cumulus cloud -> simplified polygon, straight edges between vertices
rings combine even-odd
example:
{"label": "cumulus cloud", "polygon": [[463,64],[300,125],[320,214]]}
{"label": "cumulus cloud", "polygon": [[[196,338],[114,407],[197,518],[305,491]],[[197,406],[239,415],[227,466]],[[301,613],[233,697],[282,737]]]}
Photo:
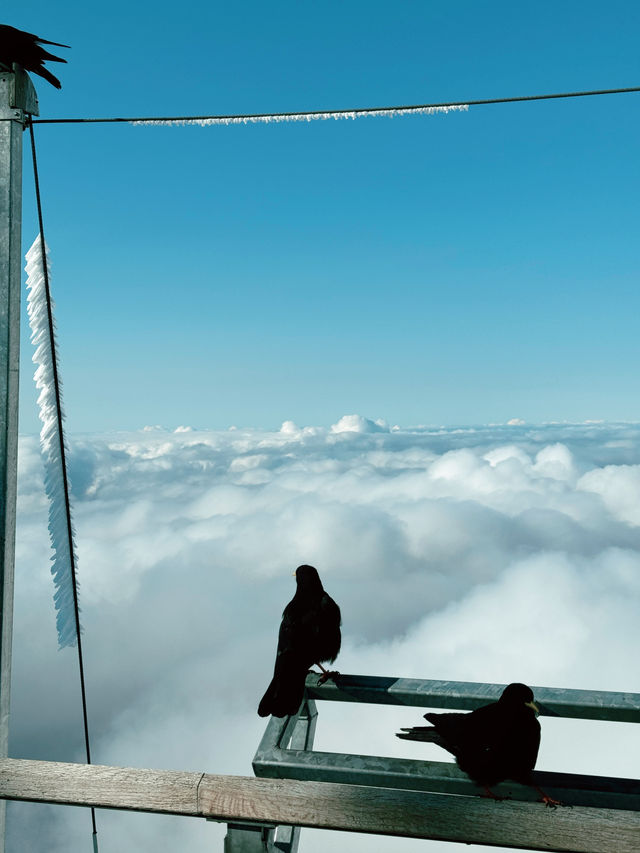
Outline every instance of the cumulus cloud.
{"label": "cumulus cloud", "polygon": [[[343,610],[344,640],[339,665],[343,672],[480,681],[523,680],[535,685],[640,691],[637,669],[640,590],[640,428],[633,425],[511,425],[454,429],[401,428],[349,414],[330,427],[300,427],[288,420],[275,432],[245,429],[211,432],[185,428],[75,437],[70,442],[70,465],[77,536],[93,760],[98,763],[247,774],[265,724],[254,711],[271,673],[280,613],[295,589],[291,571],[301,562],[313,563]],[[11,755],[60,760],[84,760],[75,650],[57,651],[42,470],[36,438],[22,437],[20,446]],[[565,721],[546,720],[539,768],[633,777],[638,744],[632,725],[590,724],[589,750]],[[415,746],[394,739],[395,726],[416,724],[416,710],[321,704],[317,748],[415,757]],[[207,849],[221,844],[224,828],[194,820],[100,813],[101,851]],[[10,804],[9,849],[68,851],[86,850],[89,817],[81,810]],[[304,831],[301,851],[326,850],[326,834]],[[418,842],[380,838],[377,850],[410,851]],[[371,839],[349,837],[349,849],[370,849]]]}
{"label": "cumulus cloud", "polygon": [[356,414],[342,416],[336,424],[332,425],[331,430],[332,433],[352,432],[362,433],[381,432],[385,432],[389,431],[389,427],[384,420],[378,419],[374,421]]}

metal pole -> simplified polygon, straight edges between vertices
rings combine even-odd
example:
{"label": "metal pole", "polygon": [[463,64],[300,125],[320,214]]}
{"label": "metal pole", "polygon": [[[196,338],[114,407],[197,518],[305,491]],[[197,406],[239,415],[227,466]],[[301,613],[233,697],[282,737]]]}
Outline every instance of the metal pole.
{"label": "metal pole", "polygon": [[[12,71],[0,71],[0,757],[7,757],[8,747],[15,542],[17,466],[20,303],[22,258],[21,235],[22,195],[22,136],[28,114],[39,115],[36,94],[27,73],[15,65]],[[5,802],[0,807],[0,853],[4,853],[5,819]]]}

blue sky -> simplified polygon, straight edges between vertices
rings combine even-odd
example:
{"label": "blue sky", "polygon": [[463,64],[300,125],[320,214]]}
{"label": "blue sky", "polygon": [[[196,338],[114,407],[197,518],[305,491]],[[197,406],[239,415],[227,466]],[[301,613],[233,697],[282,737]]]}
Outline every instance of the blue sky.
{"label": "blue sky", "polygon": [[[50,243],[68,426],[72,432],[138,428],[148,424],[221,428],[234,424],[273,428],[288,418],[300,424],[331,424],[348,411],[405,425],[596,419],[640,420],[638,306],[639,94],[472,108],[465,114],[235,127],[146,128],[123,125],[45,126],[36,127],[47,238]],[[187,4],[115,3],[87,15],[85,4],[28,2],[8,23],[72,45],[67,66],[60,66],[61,93],[37,79],[42,118],[264,112],[397,105],[639,85],[638,31],[640,8],[634,2],[517,4],[464,2]],[[21,431],[38,430],[26,320],[23,341]],[[24,247],[28,248],[37,231],[28,151],[25,147]]]}

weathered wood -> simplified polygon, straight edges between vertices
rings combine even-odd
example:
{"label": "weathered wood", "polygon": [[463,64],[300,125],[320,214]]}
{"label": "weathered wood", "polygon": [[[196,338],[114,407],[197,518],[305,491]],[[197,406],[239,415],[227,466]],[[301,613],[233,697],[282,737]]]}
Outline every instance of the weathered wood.
{"label": "weathered wood", "polygon": [[340,784],[234,778],[233,786],[220,783],[220,778],[205,775],[200,787],[200,801],[203,811],[214,814],[242,811],[250,813],[250,820],[281,824],[294,821],[298,826],[473,843],[570,853],[602,853],[609,850],[618,853],[637,853],[640,834],[640,813],[582,808],[546,809],[542,804],[520,803],[380,788],[360,787]]}
{"label": "weathered wood", "polygon": [[[306,682],[307,696],[313,699],[440,708],[463,710],[472,710],[486,703],[497,700],[506,685],[479,683],[395,678],[344,674],[339,677],[336,683],[328,681],[321,685],[317,685],[318,675],[309,675]],[[604,691],[596,691],[532,686],[536,701],[542,715],[576,718],[640,723],[640,694]]]}
{"label": "weathered wood", "polygon": [[189,815],[198,815],[198,787],[204,774],[198,772],[164,771],[106,766],[14,759],[0,759],[0,798],[87,806],[104,806],[109,808]]}
{"label": "weathered wood", "polygon": [[126,768],[7,759],[0,762],[0,794],[2,798],[194,816],[232,823],[257,822],[269,825],[292,825],[338,830],[475,843],[568,853],[637,853],[640,834],[640,812],[582,807],[547,809],[540,803],[493,801],[481,798],[363,786]]}

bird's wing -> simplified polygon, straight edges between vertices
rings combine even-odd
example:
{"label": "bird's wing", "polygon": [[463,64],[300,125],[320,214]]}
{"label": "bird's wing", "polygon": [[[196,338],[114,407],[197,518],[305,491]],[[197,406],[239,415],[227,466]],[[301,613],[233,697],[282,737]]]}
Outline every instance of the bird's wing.
{"label": "bird's wing", "polygon": [[324,592],[320,603],[319,624],[320,634],[319,640],[321,649],[321,654],[322,660],[334,661],[338,655],[341,647],[341,614],[339,606],[336,603],[327,593]]}
{"label": "bird's wing", "polygon": [[540,725],[534,714],[528,712],[524,715],[520,715],[514,722],[505,739],[506,747],[511,757],[512,764],[511,777],[526,781],[529,775],[534,768],[537,760],[541,737]]}
{"label": "bird's wing", "polygon": [[273,677],[259,705],[258,712],[260,716],[274,715],[281,716],[295,713],[303,697],[306,673],[310,664],[306,650],[305,631],[301,623],[302,614],[295,597],[285,608],[280,625],[276,657]]}
{"label": "bird's wing", "polygon": [[456,756],[467,747],[473,736],[473,732],[469,724],[471,715],[466,713],[433,713],[429,712],[423,716],[434,726],[443,742],[439,744]]}
{"label": "bird's wing", "polygon": [[339,607],[333,599],[325,592],[322,597],[321,602],[321,611],[324,619],[328,625],[335,629],[340,628],[341,622],[341,612]]}
{"label": "bird's wing", "polygon": [[300,635],[301,614],[300,614],[295,598],[288,603],[283,612],[282,618],[279,630],[277,651],[279,655],[293,650],[299,641]]}

